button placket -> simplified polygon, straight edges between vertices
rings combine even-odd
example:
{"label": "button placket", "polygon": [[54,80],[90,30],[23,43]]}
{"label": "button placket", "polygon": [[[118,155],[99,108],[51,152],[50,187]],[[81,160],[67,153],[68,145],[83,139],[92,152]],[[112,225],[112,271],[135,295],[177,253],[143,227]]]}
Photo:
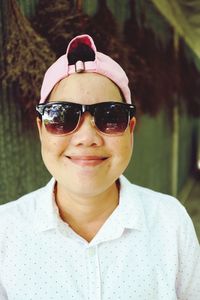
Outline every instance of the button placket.
{"label": "button placket", "polygon": [[89,280],[88,284],[89,288],[88,299],[91,300],[101,300],[100,289],[101,282],[100,281],[100,271],[99,266],[98,251],[97,246],[93,247],[91,247],[87,248],[86,255],[87,259],[88,279]]}

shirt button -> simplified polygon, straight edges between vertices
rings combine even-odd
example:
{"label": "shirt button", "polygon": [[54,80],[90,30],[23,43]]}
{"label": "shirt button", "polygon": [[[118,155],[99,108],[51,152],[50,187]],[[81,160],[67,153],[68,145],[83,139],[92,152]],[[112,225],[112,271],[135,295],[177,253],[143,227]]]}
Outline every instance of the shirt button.
{"label": "shirt button", "polygon": [[94,256],[96,252],[95,248],[88,248],[88,255],[89,257],[93,257]]}

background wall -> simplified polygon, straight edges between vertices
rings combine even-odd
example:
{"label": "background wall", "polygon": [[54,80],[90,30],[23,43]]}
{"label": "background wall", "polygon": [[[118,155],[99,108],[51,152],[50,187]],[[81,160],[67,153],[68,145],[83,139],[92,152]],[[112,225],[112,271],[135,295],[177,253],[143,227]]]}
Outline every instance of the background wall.
{"label": "background wall", "polygon": [[[40,147],[37,133],[35,125],[29,126],[28,121],[24,121],[24,117],[20,109],[18,101],[15,97],[16,87],[12,86],[6,88],[1,85],[0,88],[0,203],[5,203],[14,199],[43,185],[48,181],[50,177],[42,163],[40,153]],[[167,110],[163,109],[153,117],[147,114],[139,115],[135,135],[135,143],[133,157],[129,166],[125,173],[128,178],[133,182],[165,193],[173,194],[173,170],[174,158],[172,152],[174,140],[173,136],[175,128],[174,128],[172,115]],[[194,166],[195,146],[195,142],[194,138],[197,130],[197,119],[193,117],[189,117],[186,111],[183,110],[178,116],[178,130],[177,127],[178,155],[176,161],[178,167],[177,172],[177,191],[181,190],[190,174]],[[112,11],[121,25],[129,16],[129,0],[124,1],[107,1]],[[6,19],[5,0],[0,2],[0,56],[4,45],[2,43],[6,29],[4,24]],[[39,0],[20,0],[19,3],[26,16],[34,15],[36,5]],[[96,11],[97,1],[84,1],[84,8],[87,13],[92,14]],[[4,67],[2,61],[0,68]]]}

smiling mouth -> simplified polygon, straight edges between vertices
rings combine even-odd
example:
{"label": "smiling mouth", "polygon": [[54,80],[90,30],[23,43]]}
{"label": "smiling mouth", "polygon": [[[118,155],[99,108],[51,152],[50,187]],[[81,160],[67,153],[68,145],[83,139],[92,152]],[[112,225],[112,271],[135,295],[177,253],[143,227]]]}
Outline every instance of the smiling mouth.
{"label": "smiling mouth", "polygon": [[71,162],[80,166],[96,166],[100,164],[105,161],[105,160],[109,158],[108,157],[92,156],[66,156]]}

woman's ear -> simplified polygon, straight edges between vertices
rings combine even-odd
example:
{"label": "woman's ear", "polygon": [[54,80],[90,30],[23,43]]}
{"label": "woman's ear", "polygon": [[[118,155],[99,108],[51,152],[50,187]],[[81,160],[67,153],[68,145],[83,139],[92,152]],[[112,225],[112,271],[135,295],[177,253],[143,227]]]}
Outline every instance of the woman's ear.
{"label": "woman's ear", "polygon": [[129,125],[130,129],[130,132],[133,133],[136,125],[136,119],[134,116],[130,121]]}
{"label": "woman's ear", "polygon": [[40,139],[41,141],[42,129],[42,120],[38,117],[37,116],[36,121],[37,126]]}

